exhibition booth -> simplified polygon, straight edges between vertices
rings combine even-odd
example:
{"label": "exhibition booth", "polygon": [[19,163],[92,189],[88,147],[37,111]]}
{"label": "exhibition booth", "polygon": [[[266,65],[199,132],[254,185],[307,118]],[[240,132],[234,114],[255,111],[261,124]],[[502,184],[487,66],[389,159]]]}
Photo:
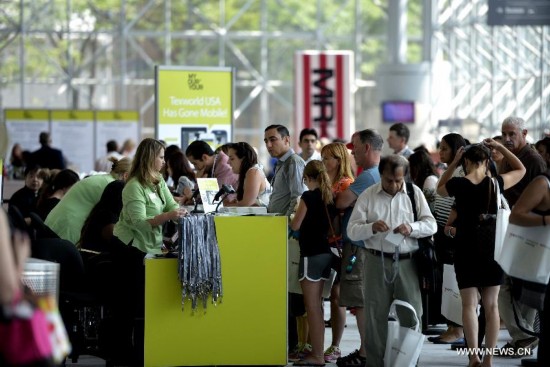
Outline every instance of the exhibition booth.
{"label": "exhibition booth", "polygon": [[[210,297],[205,309],[200,301],[193,310],[190,299],[182,300],[182,284],[178,277],[179,271],[178,258],[153,258],[145,260],[146,274],[145,307],[145,366],[256,365],[286,365],[287,361],[287,216],[265,216],[216,216],[214,220],[221,264],[222,293],[214,305]],[[243,354],[243,348],[253,352]]]}

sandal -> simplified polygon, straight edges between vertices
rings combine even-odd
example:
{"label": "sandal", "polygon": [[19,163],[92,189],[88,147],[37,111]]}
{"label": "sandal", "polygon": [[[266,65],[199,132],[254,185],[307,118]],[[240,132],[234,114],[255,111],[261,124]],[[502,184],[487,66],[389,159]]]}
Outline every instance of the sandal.
{"label": "sandal", "polygon": [[355,351],[348,355],[344,357],[337,358],[336,365],[339,367],[361,367],[365,366],[366,362],[366,357],[363,357],[359,355],[359,351],[355,349]]}

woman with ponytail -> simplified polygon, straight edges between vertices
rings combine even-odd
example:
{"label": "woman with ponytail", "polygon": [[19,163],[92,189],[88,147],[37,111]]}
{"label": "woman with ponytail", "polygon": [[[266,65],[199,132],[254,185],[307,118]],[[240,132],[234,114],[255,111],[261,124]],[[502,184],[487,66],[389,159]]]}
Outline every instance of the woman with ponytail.
{"label": "woman with ponytail", "polygon": [[293,364],[298,366],[324,365],[324,321],[322,311],[322,293],[325,281],[329,279],[331,270],[332,256],[328,240],[330,229],[329,223],[337,213],[333,201],[332,184],[325,167],[321,161],[313,160],[306,165],[303,172],[303,180],[308,189],[303,193],[295,215],[290,224],[292,230],[301,230],[299,239],[300,251],[299,278],[303,294],[312,348],[311,354]]}

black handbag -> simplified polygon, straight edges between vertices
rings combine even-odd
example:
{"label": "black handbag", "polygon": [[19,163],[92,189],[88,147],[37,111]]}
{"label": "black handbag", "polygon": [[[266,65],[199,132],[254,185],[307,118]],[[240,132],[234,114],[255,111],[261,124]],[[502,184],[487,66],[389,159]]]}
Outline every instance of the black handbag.
{"label": "black handbag", "polygon": [[445,264],[454,265],[454,257],[456,246],[455,238],[450,237],[445,235],[444,230],[445,227],[441,225],[438,225],[438,229],[434,236],[434,244],[436,253],[436,257],[440,264]]}
{"label": "black handbag", "polygon": [[[438,266],[433,237],[429,236],[430,237],[418,238],[419,250],[414,255],[413,261],[415,261],[417,268],[419,277],[420,289],[430,293],[434,293],[440,291],[441,281],[441,274]],[[407,194],[411,200],[414,217],[414,221],[418,221],[418,217],[414,195],[414,191],[412,183],[406,183]]]}
{"label": "black handbag", "polygon": [[[476,227],[474,228],[477,245],[475,248],[476,254],[474,255],[484,258],[494,259],[494,251],[496,231],[496,207],[497,209],[496,196],[493,201],[493,197],[492,192],[495,192],[492,188],[494,182],[490,179],[488,192],[487,207],[485,213],[480,214]],[[494,213],[491,213],[490,208],[495,208]]]}

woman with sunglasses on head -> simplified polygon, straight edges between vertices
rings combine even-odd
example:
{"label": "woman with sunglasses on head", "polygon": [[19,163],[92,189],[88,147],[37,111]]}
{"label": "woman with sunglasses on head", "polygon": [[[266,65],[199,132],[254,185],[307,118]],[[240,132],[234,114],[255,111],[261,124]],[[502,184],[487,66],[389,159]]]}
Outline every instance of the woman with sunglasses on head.
{"label": "woman with sunglasses on head", "polygon": [[[354,182],[354,177],[351,169],[350,156],[345,144],[336,142],[327,144],[322,148],[321,153],[322,161],[327,171],[332,187],[332,191],[335,196],[347,189],[350,184]],[[339,307],[340,291],[340,276],[341,264],[333,267],[339,271],[331,289],[330,300],[330,324],[332,331],[332,341],[330,346],[325,351],[325,362],[330,363],[334,363],[342,355],[339,347],[345,326],[346,316],[346,307]],[[341,223],[340,212],[338,217],[338,223]]]}
{"label": "woman with sunglasses on head", "polygon": [[266,207],[268,206],[271,187],[262,168],[258,163],[257,155],[254,149],[247,142],[239,142],[226,144],[228,152],[229,162],[228,162],[232,169],[233,173],[238,174],[238,185],[236,191],[236,198],[224,202],[224,206],[262,206]]}
{"label": "woman with sunglasses on head", "polygon": [[[496,215],[497,199],[493,180],[488,176],[490,156],[490,149],[496,149],[502,153],[512,168],[510,172],[496,176],[496,182],[501,192],[517,184],[525,173],[525,168],[518,158],[501,144],[492,139],[485,139],[482,144],[477,144],[460,149],[439,182],[437,191],[439,195],[455,197],[457,215],[456,226],[456,248],[454,265],[462,302],[462,318],[465,335],[469,345],[473,347],[478,346],[478,323],[476,308],[479,302],[477,292],[481,293],[481,299],[485,312],[486,325],[485,332],[485,346],[490,350],[496,346],[500,324],[498,305],[498,295],[503,275],[502,270],[494,259],[494,237],[483,240],[477,229],[483,226],[484,214]],[[470,355],[469,367],[492,367],[492,353],[484,356],[482,362],[477,354]],[[452,177],[452,170],[462,163],[466,174],[466,177]]]}
{"label": "woman with sunglasses on head", "polygon": [[306,165],[303,172],[303,180],[308,189],[303,193],[294,217],[290,224],[291,230],[300,230],[299,242],[300,248],[299,279],[303,294],[312,349],[309,355],[294,363],[295,366],[325,366],[324,349],[324,323],[322,309],[322,294],[324,283],[330,276],[333,256],[328,241],[330,222],[336,213],[330,179],[322,162],[313,160]]}

